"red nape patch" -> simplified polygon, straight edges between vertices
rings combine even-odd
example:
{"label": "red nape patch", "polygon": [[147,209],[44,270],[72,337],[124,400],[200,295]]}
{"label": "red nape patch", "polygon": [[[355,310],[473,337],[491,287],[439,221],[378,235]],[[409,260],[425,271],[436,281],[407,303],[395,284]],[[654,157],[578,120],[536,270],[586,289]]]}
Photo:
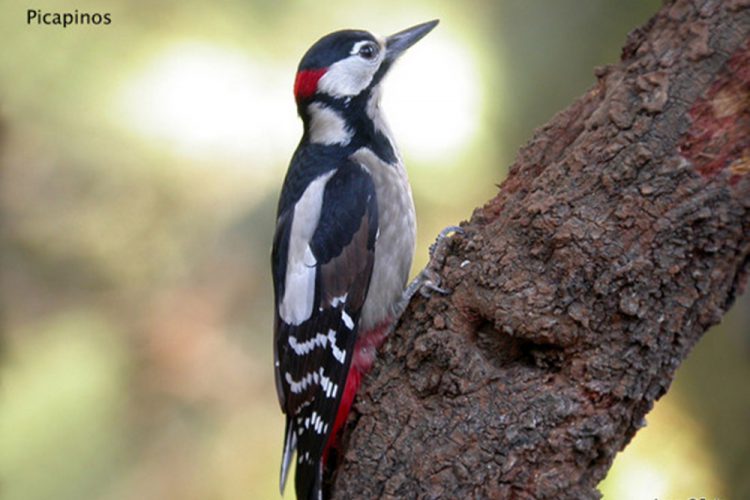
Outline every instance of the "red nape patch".
{"label": "red nape patch", "polygon": [[320,78],[325,74],[326,70],[324,67],[323,69],[303,70],[297,73],[294,86],[294,94],[297,101],[311,97],[317,90],[317,84]]}
{"label": "red nape patch", "polygon": [[689,111],[691,126],[679,147],[681,154],[695,165],[698,172],[705,176],[712,176],[726,169],[730,171],[729,184],[735,184],[741,176],[750,173],[750,40],[740,47],[729,59],[717,75],[712,85],[704,97],[698,100]]}

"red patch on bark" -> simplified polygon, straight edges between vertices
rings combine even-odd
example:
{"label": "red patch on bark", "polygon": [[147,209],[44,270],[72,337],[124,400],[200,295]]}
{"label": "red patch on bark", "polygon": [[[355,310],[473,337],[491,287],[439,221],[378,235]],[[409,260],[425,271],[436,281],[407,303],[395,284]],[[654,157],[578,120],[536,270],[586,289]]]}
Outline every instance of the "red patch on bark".
{"label": "red patch on bark", "polygon": [[317,84],[321,77],[325,74],[326,70],[324,67],[323,69],[303,70],[297,73],[294,86],[294,94],[297,101],[311,97],[317,90]]}
{"label": "red patch on bark", "polygon": [[731,174],[730,183],[738,182],[739,176],[750,172],[750,92],[750,39],[748,42],[733,54],[723,67],[707,94],[696,102],[689,112],[691,127],[679,148],[683,156],[695,164],[698,171],[704,176],[712,176],[729,167]]}

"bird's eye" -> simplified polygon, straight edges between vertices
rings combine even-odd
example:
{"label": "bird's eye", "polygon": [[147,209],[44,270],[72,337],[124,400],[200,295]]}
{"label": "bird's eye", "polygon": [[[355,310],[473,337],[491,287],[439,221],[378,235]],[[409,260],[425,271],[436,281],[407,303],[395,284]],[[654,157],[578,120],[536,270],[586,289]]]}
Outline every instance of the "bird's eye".
{"label": "bird's eye", "polygon": [[362,46],[359,51],[359,55],[363,58],[369,60],[373,59],[377,53],[377,47],[373,44],[367,44]]}

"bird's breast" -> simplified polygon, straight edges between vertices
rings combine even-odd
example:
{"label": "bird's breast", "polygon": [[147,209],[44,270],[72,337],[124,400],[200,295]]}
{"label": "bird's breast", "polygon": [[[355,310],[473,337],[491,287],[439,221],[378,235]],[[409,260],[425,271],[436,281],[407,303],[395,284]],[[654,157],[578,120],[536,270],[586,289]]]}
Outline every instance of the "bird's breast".
{"label": "bird's breast", "polygon": [[416,231],[416,220],[414,204],[406,170],[399,160],[396,164],[386,163],[368,148],[361,148],[353,154],[352,158],[368,170],[373,180],[377,197],[379,234],[375,246],[375,255],[372,275],[367,297],[363,306],[360,322],[360,331],[366,331],[394,315],[395,305],[399,302],[407,281],[415,249]]}

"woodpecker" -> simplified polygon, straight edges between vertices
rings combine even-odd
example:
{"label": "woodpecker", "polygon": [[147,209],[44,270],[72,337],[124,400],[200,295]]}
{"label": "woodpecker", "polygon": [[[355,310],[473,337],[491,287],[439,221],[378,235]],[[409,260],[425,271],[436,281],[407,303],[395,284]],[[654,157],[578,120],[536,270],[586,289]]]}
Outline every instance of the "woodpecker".
{"label": "woodpecker", "polygon": [[345,422],[363,375],[371,368],[377,350],[409,299],[404,294],[415,248],[416,224],[415,211],[407,174],[393,138],[379,108],[383,79],[399,56],[439,24],[435,19],[382,39],[364,30],[341,30],[320,38],[303,56],[296,75],[293,94],[305,130],[287,171],[280,195],[272,253],[272,269],[275,299],[274,346],[276,390],[286,423],[279,489],[283,492],[292,459],[296,451],[295,489],[298,499],[321,499],[323,495],[323,472],[340,430]]}

